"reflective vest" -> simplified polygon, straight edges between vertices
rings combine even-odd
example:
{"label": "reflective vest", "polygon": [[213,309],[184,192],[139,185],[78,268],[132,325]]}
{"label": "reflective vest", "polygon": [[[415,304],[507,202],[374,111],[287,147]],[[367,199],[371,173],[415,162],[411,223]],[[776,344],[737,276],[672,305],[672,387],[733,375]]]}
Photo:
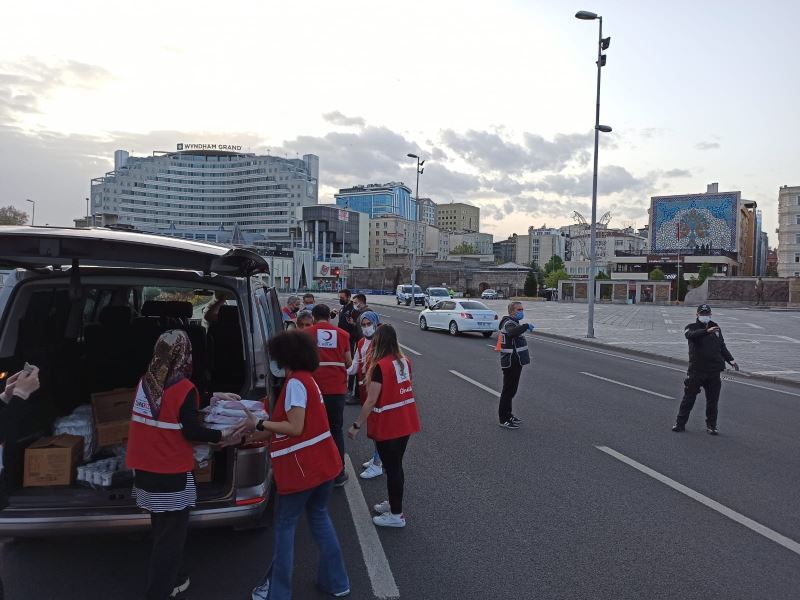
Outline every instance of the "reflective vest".
{"label": "reflective vest", "polygon": [[362,405],[366,402],[367,393],[365,384],[365,380],[367,371],[367,355],[371,341],[372,340],[362,336],[357,343],[356,350],[356,357],[353,358],[358,361],[358,371],[357,375],[358,381],[358,392],[359,400]]}
{"label": "reflective vest", "polygon": [[164,390],[159,414],[154,417],[140,381],[134,402],[129,432],[126,463],[130,468],[157,473],[170,474],[191,472],[194,466],[193,446],[183,435],[179,417],[180,409],[190,391],[195,390],[195,398],[199,399],[196,388],[190,380],[184,378]]}
{"label": "reflective vest", "polygon": [[518,361],[520,366],[526,365],[530,363],[530,356],[526,338],[524,334],[512,337],[506,333],[508,327],[519,327],[521,323],[509,316],[505,316],[501,321],[499,328],[498,343],[499,347],[501,368],[506,369],[511,367],[514,360]]}
{"label": "reflective vest", "polygon": [[322,393],[326,395],[344,395],[347,391],[347,369],[345,363],[345,354],[350,351],[350,337],[347,332],[327,322],[319,322],[304,330],[312,336],[317,346],[319,359],[319,368],[313,372],[313,376]]}
{"label": "reflective vest", "polygon": [[381,441],[394,439],[410,435],[420,430],[420,423],[411,380],[411,363],[406,357],[398,359],[392,356],[388,356],[378,361],[376,368],[380,369],[382,380],[381,392],[375,406],[372,410],[367,421],[368,435],[372,440]]}
{"label": "reflective vest", "polygon": [[300,380],[307,392],[307,403],[303,431],[300,436],[293,437],[281,434],[274,434],[270,449],[273,474],[279,494],[291,494],[311,489],[336,477],[342,470],[342,461],[330,431],[327,414],[321,393],[311,373],[307,372],[294,372],[287,379],[276,403],[270,420],[274,422],[288,421],[285,408],[286,386],[291,379]]}

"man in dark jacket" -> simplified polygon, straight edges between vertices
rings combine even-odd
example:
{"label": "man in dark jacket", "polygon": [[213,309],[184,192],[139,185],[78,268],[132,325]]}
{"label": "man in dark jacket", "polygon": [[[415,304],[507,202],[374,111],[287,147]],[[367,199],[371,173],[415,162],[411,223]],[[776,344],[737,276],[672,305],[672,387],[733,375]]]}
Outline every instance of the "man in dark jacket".
{"label": "man in dark jacket", "polygon": [[530,360],[525,333],[533,330],[533,325],[519,322],[525,318],[522,304],[518,302],[510,302],[508,306],[508,315],[503,317],[499,325],[500,347],[500,360],[503,377],[503,382],[498,411],[500,426],[507,429],[518,429],[521,420],[512,413],[512,402],[518,388],[523,365],[529,364]]}
{"label": "man in dark jacket", "polygon": [[721,386],[720,374],[725,368],[725,362],[729,363],[738,371],[738,365],[727,348],[719,326],[711,320],[711,307],[707,304],[703,304],[698,307],[696,321],[685,328],[685,336],[688,341],[689,357],[689,368],[684,383],[685,389],[675,425],[671,428],[675,432],[683,432],[701,387],[705,390],[706,402],[706,427],[708,434],[718,435],[717,425],[718,403]]}

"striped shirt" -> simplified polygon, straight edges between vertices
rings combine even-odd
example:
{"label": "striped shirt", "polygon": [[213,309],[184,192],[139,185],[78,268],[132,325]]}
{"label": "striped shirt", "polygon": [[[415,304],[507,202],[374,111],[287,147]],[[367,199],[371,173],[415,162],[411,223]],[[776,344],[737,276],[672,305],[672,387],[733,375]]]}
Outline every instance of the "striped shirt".
{"label": "striped shirt", "polygon": [[160,512],[179,511],[196,505],[197,497],[196,486],[192,472],[188,472],[184,475],[186,480],[184,489],[178,491],[160,492],[148,491],[134,485],[133,491],[137,506],[150,512]]}

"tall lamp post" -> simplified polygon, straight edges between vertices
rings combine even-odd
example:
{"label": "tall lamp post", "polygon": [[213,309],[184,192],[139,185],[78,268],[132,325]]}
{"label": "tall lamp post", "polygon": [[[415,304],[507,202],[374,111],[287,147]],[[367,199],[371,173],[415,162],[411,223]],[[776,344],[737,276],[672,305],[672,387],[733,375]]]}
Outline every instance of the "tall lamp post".
{"label": "tall lamp post", "polygon": [[26,199],[26,201],[32,204],[31,225],[32,226],[36,225],[35,224],[35,208],[36,202],[30,199]]}
{"label": "tall lamp post", "polygon": [[412,269],[411,271],[412,301],[415,305],[416,265],[417,231],[419,212],[420,207],[418,202],[419,196],[419,177],[424,171],[423,167],[425,160],[420,160],[419,156],[408,152],[407,157],[417,160],[416,171],[415,206],[415,214],[413,223],[412,246]]}
{"label": "tall lamp post", "polygon": [[597,194],[598,160],[599,132],[608,133],[612,131],[611,127],[600,124],[600,97],[601,69],[606,63],[606,56],[601,52],[610,46],[610,37],[603,39],[602,34],[602,17],[589,11],[580,11],[575,14],[576,19],[585,20],[598,20],[599,24],[598,51],[596,64],[597,70],[596,115],[594,137],[594,155],[592,201],[590,240],[590,267],[588,297],[588,313],[587,338],[594,338],[594,315],[595,293],[596,261],[596,228]]}

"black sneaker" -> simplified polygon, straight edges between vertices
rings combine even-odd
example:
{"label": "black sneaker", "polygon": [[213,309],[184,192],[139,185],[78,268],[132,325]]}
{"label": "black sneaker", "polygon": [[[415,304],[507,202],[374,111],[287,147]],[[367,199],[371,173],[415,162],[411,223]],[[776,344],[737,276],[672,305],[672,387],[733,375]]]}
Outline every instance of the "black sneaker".
{"label": "black sneaker", "polygon": [[522,423],[522,419],[521,419],[516,416],[512,414],[510,418],[511,421],[517,424],[518,424]]}
{"label": "black sneaker", "polygon": [[672,430],[674,432],[684,432],[685,430],[685,426],[681,424],[675,423],[677,424],[673,425]]}
{"label": "black sneaker", "polygon": [[342,473],[334,479],[334,487],[343,487],[345,484],[349,479],[349,477],[347,473]]}
{"label": "black sneaker", "polygon": [[714,436],[718,435],[718,431],[716,427],[711,426],[707,426],[706,430],[709,435],[714,435]]}
{"label": "black sneaker", "polygon": [[512,429],[519,429],[519,425],[511,418],[508,419],[508,420],[504,422],[499,424],[501,428]]}

